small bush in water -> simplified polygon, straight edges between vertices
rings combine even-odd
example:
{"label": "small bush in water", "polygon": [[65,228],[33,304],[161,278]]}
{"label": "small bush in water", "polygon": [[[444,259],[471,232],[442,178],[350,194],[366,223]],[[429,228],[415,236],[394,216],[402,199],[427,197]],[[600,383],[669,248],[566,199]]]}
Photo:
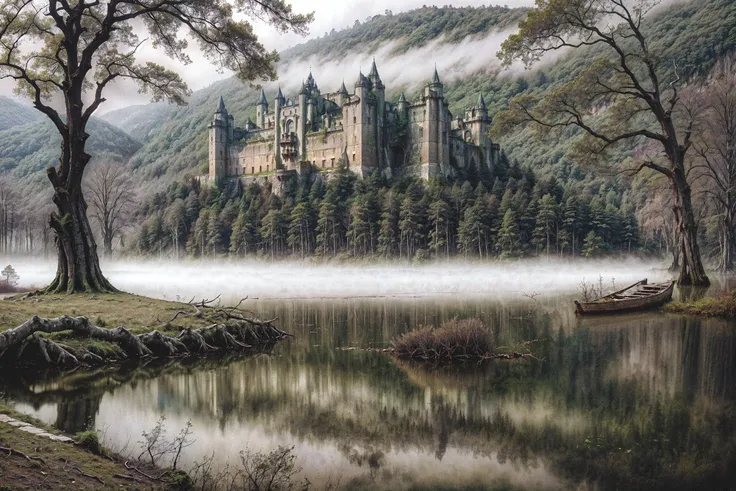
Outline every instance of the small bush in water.
{"label": "small bush in water", "polygon": [[486,357],[493,354],[494,344],[493,335],[479,319],[454,319],[443,323],[438,328],[422,327],[399,336],[392,341],[392,347],[396,356],[403,358],[443,361],[460,360]]}

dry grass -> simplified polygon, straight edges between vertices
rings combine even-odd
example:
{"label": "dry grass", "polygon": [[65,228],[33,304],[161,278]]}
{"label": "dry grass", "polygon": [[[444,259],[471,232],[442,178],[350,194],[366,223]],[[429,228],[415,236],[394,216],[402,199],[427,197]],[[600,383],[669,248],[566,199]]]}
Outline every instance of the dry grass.
{"label": "dry grass", "polygon": [[401,335],[392,341],[392,346],[395,355],[401,358],[414,359],[429,361],[448,361],[487,358],[493,356],[494,340],[492,332],[488,330],[479,319],[454,319],[443,323],[437,328],[423,327]]}

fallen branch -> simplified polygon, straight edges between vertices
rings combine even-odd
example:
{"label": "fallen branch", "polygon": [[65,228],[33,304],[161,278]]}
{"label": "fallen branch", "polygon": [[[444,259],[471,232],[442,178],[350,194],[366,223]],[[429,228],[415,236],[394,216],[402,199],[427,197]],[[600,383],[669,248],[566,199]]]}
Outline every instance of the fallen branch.
{"label": "fallen branch", "polygon": [[78,472],[83,476],[89,478],[97,480],[99,482],[104,486],[106,485],[105,483],[100,477],[88,474],[83,471],[78,467],[76,466],[72,466],[72,468]]}

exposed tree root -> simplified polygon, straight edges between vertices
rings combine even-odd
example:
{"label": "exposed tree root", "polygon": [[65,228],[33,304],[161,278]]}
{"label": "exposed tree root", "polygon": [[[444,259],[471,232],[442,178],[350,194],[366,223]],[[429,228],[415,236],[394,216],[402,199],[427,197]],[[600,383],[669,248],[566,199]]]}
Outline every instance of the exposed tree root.
{"label": "exposed tree root", "polygon": [[24,458],[29,461],[38,461],[46,465],[45,460],[40,457],[36,457],[30,456],[22,452],[12,448],[6,447],[0,447],[0,452],[7,452],[8,456],[16,455]]}
{"label": "exposed tree root", "polygon": [[129,480],[139,483],[143,483],[143,480],[136,478],[136,477],[123,474],[113,474],[113,477]]}
{"label": "exposed tree root", "polygon": [[[225,323],[213,323],[197,329],[183,328],[177,336],[169,336],[156,330],[136,336],[122,326],[113,329],[101,328],[94,325],[85,317],[75,317],[63,316],[47,320],[36,316],[16,327],[0,333],[0,364],[13,365],[33,365],[47,367],[51,366],[68,368],[83,365],[99,365],[111,360],[175,357],[202,354],[218,350],[243,350],[289,337],[287,333],[272,325],[275,320],[263,321],[246,317],[237,308],[217,309],[205,317],[207,321],[221,320]],[[91,346],[82,353],[76,353],[72,348],[38,335],[37,333],[51,333],[70,332],[78,336],[116,344],[122,351],[121,355],[107,353],[101,349]],[[215,299],[198,302],[197,311],[215,301]]]}

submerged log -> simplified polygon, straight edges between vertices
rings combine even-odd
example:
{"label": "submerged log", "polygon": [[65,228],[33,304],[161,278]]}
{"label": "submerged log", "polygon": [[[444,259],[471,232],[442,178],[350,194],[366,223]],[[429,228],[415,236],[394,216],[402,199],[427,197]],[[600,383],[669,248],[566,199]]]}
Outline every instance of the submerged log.
{"label": "submerged log", "polygon": [[65,316],[48,319],[35,316],[16,327],[0,333],[0,364],[70,367],[82,365],[99,365],[111,360],[119,360],[119,356],[91,346],[79,354],[69,347],[38,335],[42,333],[51,334],[65,332],[70,332],[78,336],[115,344],[121,348],[125,358],[133,359],[173,357],[205,354],[210,351],[225,350],[246,350],[254,347],[245,340],[254,340],[253,344],[269,343],[288,337],[287,333],[266,322],[257,321],[249,323],[238,320],[231,324],[216,324],[196,329],[183,328],[177,336],[170,336],[157,331],[135,335],[122,326],[112,329],[103,328],[93,325],[85,316],[73,317]]}

